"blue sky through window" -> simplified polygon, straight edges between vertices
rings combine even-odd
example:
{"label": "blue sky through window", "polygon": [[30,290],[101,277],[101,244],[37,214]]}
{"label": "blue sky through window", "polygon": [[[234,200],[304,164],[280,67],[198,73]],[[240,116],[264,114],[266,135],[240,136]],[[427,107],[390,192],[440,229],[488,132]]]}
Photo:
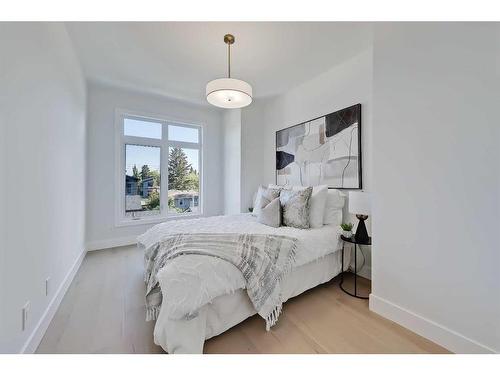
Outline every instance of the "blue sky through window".
{"label": "blue sky through window", "polygon": [[126,118],[124,121],[124,134],[127,136],[133,136],[149,138],[158,139],[162,139],[162,124],[160,123],[139,120]]}
{"label": "blue sky through window", "polygon": [[186,142],[199,143],[199,130],[196,128],[184,127],[180,126],[168,125],[168,134],[169,140],[176,141]]}

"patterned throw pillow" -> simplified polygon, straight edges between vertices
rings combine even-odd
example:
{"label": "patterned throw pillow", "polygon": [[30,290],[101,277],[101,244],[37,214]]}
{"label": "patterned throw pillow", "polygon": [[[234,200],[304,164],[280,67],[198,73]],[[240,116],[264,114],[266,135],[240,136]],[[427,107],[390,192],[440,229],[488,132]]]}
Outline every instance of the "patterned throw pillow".
{"label": "patterned throw pillow", "polygon": [[258,216],[258,222],[272,227],[280,227],[281,221],[281,207],[279,197],[269,202],[267,199],[263,198],[262,201],[263,205],[260,210]]}
{"label": "patterned throw pillow", "polygon": [[[310,200],[310,228],[321,228],[324,223],[324,215],[327,196],[328,189],[326,185],[322,185],[318,186],[314,186],[312,192]],[[297,191],[306,189],[306,187],[298,186],[293,186],[291,190]]]}
{"label": "patterned throw pillow", "polygon": [[301,191],[285,190],[281,190],[280,195],[280,201],[282,209],[283,225],[303,229],[310,228],[310,200],[313,188],[309,187]]}

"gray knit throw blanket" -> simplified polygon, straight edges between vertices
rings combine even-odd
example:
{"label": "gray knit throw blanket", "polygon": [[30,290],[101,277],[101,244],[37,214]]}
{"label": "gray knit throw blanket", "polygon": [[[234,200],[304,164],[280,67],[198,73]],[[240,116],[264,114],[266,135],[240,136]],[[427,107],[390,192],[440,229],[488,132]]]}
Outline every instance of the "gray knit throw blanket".
{"label": "gray knit throw blanket", "polygon": [[295,254],[297,246],[297,239],[288,236],[255,234],[221,233],[187,233],[169,235],[165,237],[158,243],[145,251],[145,280],[147,284],[146,297],[147,320],[156,319],[161,308],[162,296],[157,277],[158,271],[169,261],[179,256],[193,254],[215,257],[228,261],[240,270],[245,280],[247,293],[255,309],[266,321],[266,331],[275,324],[282,310],[281,281],[290,271],[295,260]]}

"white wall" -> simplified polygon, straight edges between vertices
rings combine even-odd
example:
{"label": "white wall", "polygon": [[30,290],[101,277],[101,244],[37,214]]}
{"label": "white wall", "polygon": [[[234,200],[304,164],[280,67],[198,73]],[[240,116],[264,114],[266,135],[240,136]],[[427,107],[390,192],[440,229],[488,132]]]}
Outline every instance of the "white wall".
{"label": "white wall", "polygon": [[[242,165],[242,170],[245,177],[242,181],[242,203],[243,207],[249,207],[253,196],[259,184],[275,183],[275,131],[345,108],[358,103],[362,103],[362,122],[363,190],[370,191],[372,187],[372,147],[371,143],[372,133],[372,99],[372,49],[369,48],[351,59],[277,97],[259,101],[242,110],[242,146],[243,150]],[[370,253],[369,248],[364,248],[363,252],[367,258],[366,266],[361,274],[366,277],[370,277]],[[357,219],[350,217],[345,219],[357,224]],[[370,232],[370,218],[366,223]]]}
{"label": "white wall", "polygon": [[233,109],[223,111],[222,119],[224,130],[224,152],[223,156],[224,174],[224,214],[228,215],[241,213],[241,109]]}
{"label": "white wall", "polygon": [[[1,286],[5,284],[3,276],[7,257],[6,251],[7,245],[7,210],[3,209],[0,209],[0,301],[6,301],[8,290],[4,287]],[[0,103],[0,170],[4,175],[7,165],[7,141],[5,136],[6,132],[6,117],[1,102]],[[6,192],[7,184],[4,183],[4,179],[0,179],[0,207],[6,208],[7,202],[7,194]],[[3,322],[8,318],[4,317],[6,312],[2,302],[0,305],[0,337],[3,335]],[[4,63],[0,58],[0,84],[4,82],[6,78],[3,75],[8,72],[4,68]],[[0,353],[4,351],[6,343],[2,343],[0,338]],[[0,97],[3,97],[5,94],[1,88],[0,91]],[[3,39],[0,39],[0,46],[3,46]]]}
{"label": "white wall", "polygon": [[500,101],[498,66],[499,47],[498,24],[378,24],[375,29],[374,51],[373,116],[373,190],[376,201],[373,216],[373,293],[370,303],[372,309],[457,352],[500,351],[500,255],[497,235],[500,224],[499,180],[500,168],[498,105]]}
{"label": "white wall", "polygon": [[[31,344],[42,337],[36,327],[67,275],[84,250],[85,216],[85,86],[80,68],[63,24],[39,23],[0,23],[0,109],[2,124],[0,137],[2,141],[0,163],[2,170],[2,224],[2,237],[0,281],[0,352],[19,352],[33,333],[35,337]],[[31,304],[27,329],[21,332],[21,308],[29,300]],[[51,277],[49,295],[45,296],[45,279]]]}
{"label": "white wall", "polygon": [[203,201],[204,215],[209,216],[223,213],[223,135],[221,113],[215,109],[189,104],[159,96],[140,93],[91,83],[88,90],[88,132],[87,227],[88,249],[105,248],[130,243],[140,234],[144,232],[153,225],[139,225],[120,227],[115,227],[115,200],[117,189],[114,181],[116,164],[115,159],[115,109],[118,108],[161,116],[182,121],[203,124]]}
{"label": "white wall", "polygon": [[241,140],[242,158],[241,163],[242,167],[241,184],[241,208],[242,212],[248,212],[248,208],[253,207],[253,197],[257,190],[259,184],[267,184],[264,175],[264,170],[269,167],[264,165],[264,141],[267,134],[265,129],[267,125],[265,122],[267,99],[261,100],[254,100],[250,106],[242,109],[241,122]]}
{"label": "white wall", "polygon": [[[263,157],[262,162],[260,166],[262,183],[275,182],[275,135],[276,131],[349,106],[358,103],[362,103],[362,135],[363,162],[363,187],[369,189],[371,182],[371,151],[370,147],[371,129],[372,50],[368,49],[349,60],[279,96],[267,100],[261,104],[252,105],[242,110],[242,117],[244,121],[252,117],[253,122],[243,121],[245,127],[253,130],[253,138],[244,140],[248,147],[252,147],[255,153],[262,153]],[[249,112],[259,112],[263,114],[251,116]],[[257,163],[261,162],[258,158]]]}

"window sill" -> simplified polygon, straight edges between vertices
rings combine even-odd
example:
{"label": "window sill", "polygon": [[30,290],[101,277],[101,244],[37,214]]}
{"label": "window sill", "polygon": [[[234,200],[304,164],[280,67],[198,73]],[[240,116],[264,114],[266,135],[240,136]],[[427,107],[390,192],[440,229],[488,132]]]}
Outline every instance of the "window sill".
{"label": "window sill", "polygon": [[138,226],[142,225],[155,224],[176,220],[201,218],[203,217],[203,213],[194,213],[190,214],[176,214],[178,215],[173,214],[166,217],[162,216],[151,218],[145,218],[133,220],[131,219],[123,219],[115,224],[115,227]]}

